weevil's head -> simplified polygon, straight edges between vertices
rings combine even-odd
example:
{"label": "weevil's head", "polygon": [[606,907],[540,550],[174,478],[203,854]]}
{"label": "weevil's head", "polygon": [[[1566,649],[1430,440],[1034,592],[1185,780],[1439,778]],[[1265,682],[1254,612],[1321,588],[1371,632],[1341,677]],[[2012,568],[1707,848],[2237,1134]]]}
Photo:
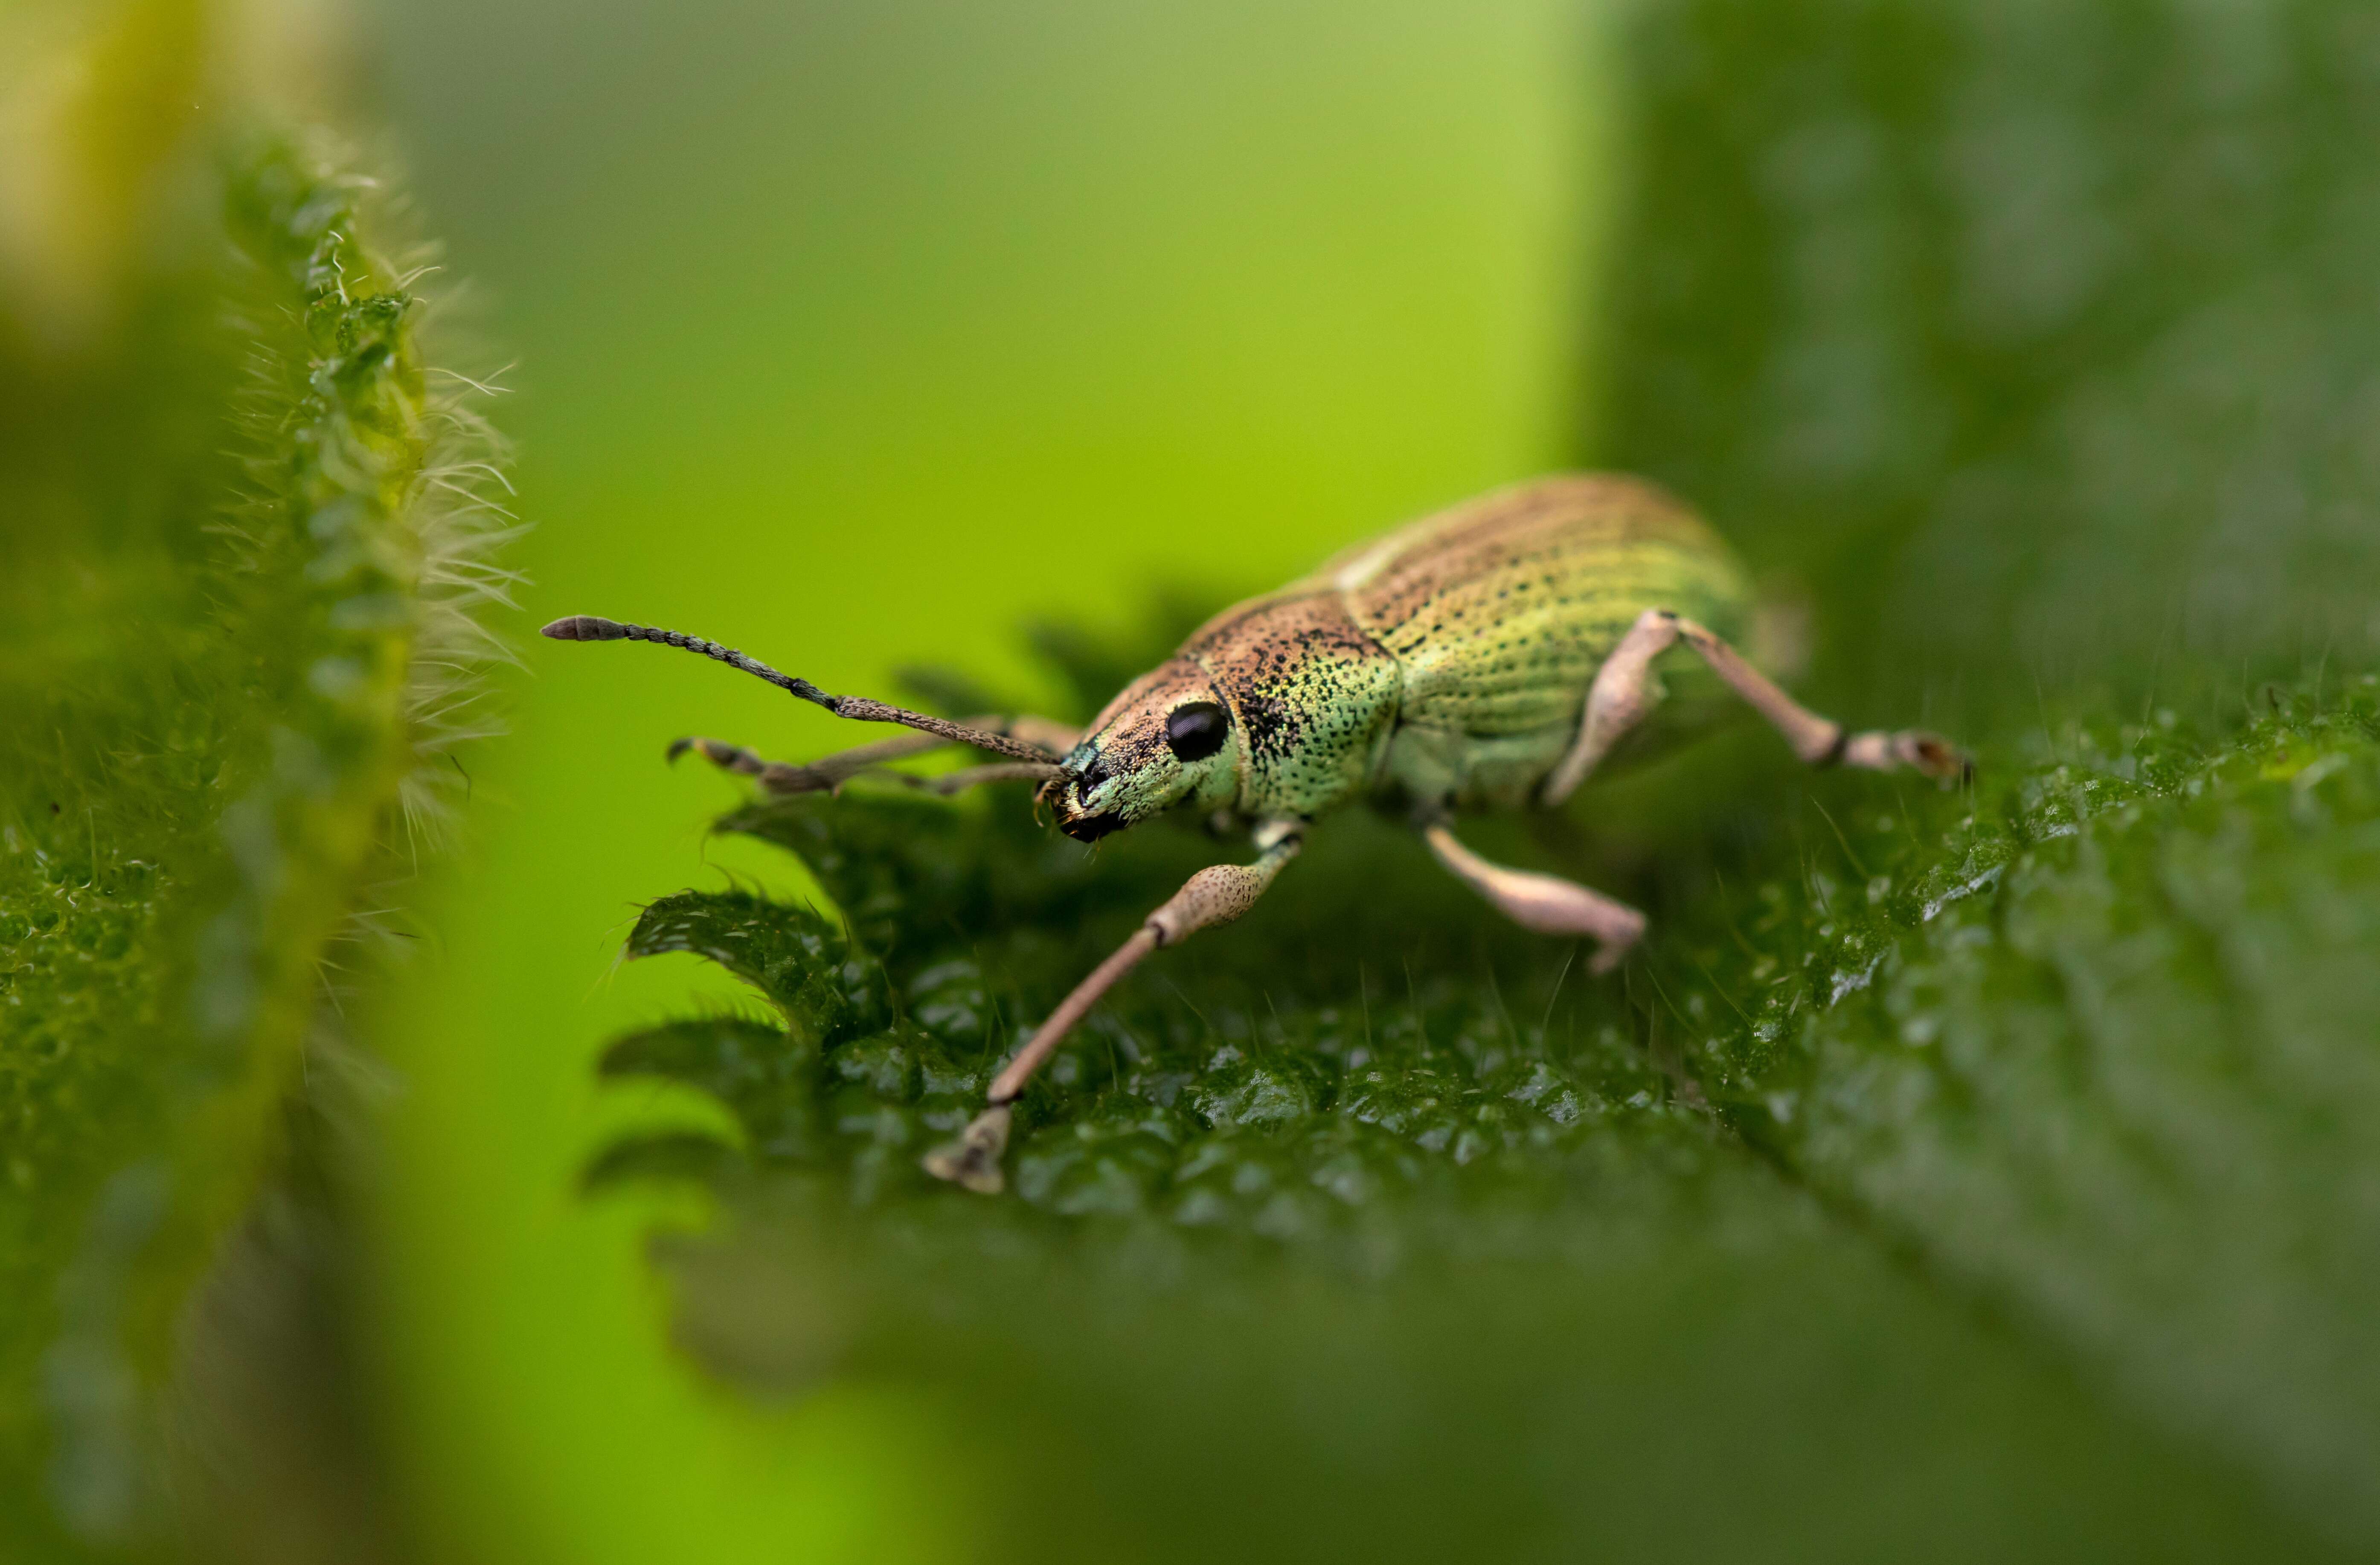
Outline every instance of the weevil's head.
{"label": "weevil's head", "polygon": [[1062,775],[1044,785],[1040,797],[1052,807],[1060,829],[1080,841],[1092,842],[1187,801],[1213,807],[1229,802],[1238,793],[1242,742],[1238,722],[1205,672],[1189,659],[1175,659],[1137,680],[1113,700],[1062,763]]}

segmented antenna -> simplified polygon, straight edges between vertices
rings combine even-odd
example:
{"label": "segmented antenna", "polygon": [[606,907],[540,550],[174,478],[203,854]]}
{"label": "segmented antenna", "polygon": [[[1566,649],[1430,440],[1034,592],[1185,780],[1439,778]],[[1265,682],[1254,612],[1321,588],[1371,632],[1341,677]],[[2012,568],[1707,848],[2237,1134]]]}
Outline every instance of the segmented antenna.
{"label": "segmented antenna", "polygon": [[683,633],[616,621],[594,615],[571,615],[545,625],[540,633],[550,638],[569,641],[647,641],[695,652],[759,677],[801,699],[819,705],[839,717],[856,721],[897,723],[1019,760],[1047,763],[1055,759],[1049,751],[1003,734],[960,724],[866,698],[828,694],[805,679],[787,675],[732,648]]}

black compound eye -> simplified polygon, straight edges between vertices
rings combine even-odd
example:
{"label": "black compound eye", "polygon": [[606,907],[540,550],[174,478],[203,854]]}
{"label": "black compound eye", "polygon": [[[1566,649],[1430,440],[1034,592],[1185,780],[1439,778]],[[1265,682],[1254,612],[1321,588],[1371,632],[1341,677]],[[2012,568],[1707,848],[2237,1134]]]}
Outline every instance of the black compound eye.
{"label": "black compound eye", "polygon": [[1175,709],[1167,716],[1166,737],[1169,747],[1179,760],[1189,763],[1212,756],[1221,747],[1228,732],[1229,717],[1220,704],[1202,701],[1187,703]]}

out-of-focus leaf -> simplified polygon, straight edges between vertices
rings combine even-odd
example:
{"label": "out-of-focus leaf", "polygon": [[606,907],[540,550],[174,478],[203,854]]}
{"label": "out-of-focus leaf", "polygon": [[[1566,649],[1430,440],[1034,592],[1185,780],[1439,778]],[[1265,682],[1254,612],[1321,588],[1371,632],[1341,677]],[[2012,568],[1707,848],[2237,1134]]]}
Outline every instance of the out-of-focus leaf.
{"label": "out-of-focus leaf", "polygon": [[2071,5],[2054,0],[1665,0],[1625,11],[1637,157],[1609,298],[1611,372],[1590,440],[1598,458],[1664,479],[1706,510],[1767,571],[1795,577],[1818,613],[1816,686],[1830,700],[1976,732],[2030,722],[2084,691],[2133,711],[2150,690],[2188,712],[2239,699],[2245,677],[2291,676],[2327,651],[2359,668],[2373,661],[2380,549],[2380,297],[2370,284],[2380,251],[2380,18],[2354,0]]}
{"label": "out-of-focus leaf", "polygon": [[622,1140],[606,1147],[585,1170],[583,1188],[592,1193],[621,1185],[642,1185],[684,1181],[708,1185],[721,1181],[733,1168],[735,1150],[714,1137],[693,1132],[648,1134]]}
{"label": "out-of-focus leaf", "polygon": [[[795,1160],[812,1155],[819,1143],[815,1049],[795,1045],[796,1033],[759,1022],[722,1017],[676,1022],[622,1038],[606,1050],[599,1068],[606,1078],[655,1077],[688,1086],[720,1099],[744,1128],[750,1156],[764,1160]],[[677,1159],[686,1173],[716,1172],[720,1167],[693,1155],[656,1150],[625,1163],[601,1161],[589,1175],[592,1184],[649,1168],[651,1158]]]}
{"label": "out-of-focus leaf", "polygon": [[[2371,1547],[2380,1346],[2366,1274],[2379,1114],[2368,1088],[2380,1006],[2369,978],[2363,692],[2340,706],[2338,670],[2372,667],[2380,586],[2380,296],[2370,285],[2380,252],[2380,35],[2369,8],[2331,0],[2097,6],[1676,0],[1627,12],[1639,152],[1609,310],[1615,332],[1597,455],[1672,482],[1815,607],[1822,702],[1861,721],[1942,722],[1985,750],[1985,783],[1970,824],[1913,795],[1829,784],[1817,808],[1734,817],[1647,861],[1675,935],[1659,965],[1670,1013],[1733,1123],[1944,1277],[1998,1302],[2139,1407],[2257,1474],[2302,1515]],[[2319,716],[2266,712],[2265,677],[2284,680]]]}
{"label": "out-of-focus leaf", "polygon": [[485,494],[493,453],[469,414],[431,385],[418,344],[419,304],[364,238],[361,180],[292,140],[250,142],[194,185],[214,210],[127,250],[110,322],[94,316],[74,344],[0,342],[0,611],[12,629],[0,673],[0,1553],[122,1547],[163,1533],[160,1453],[169,1434],[156,1401],[189,1291],[273,1164],[310,1028],[341,981],[334,942],[369,934],[370,890],[395,878],[434,819],[452,746],[485,730],[469,672],[495,651],[469,611],[502,593],[504,576],[486,557],[503,522]]}

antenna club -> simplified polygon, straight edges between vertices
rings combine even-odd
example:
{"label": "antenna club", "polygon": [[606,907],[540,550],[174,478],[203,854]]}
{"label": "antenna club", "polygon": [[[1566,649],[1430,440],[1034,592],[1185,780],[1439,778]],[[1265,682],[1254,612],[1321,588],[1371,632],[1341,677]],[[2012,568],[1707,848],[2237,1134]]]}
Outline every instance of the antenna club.
{"label": "antenna club", "polygon": [[581,614],[564,617],[543,626],[540,634],[550,638],[569,641],[604,641],[629,638],[632,633],[630,625],[598,616]]}

